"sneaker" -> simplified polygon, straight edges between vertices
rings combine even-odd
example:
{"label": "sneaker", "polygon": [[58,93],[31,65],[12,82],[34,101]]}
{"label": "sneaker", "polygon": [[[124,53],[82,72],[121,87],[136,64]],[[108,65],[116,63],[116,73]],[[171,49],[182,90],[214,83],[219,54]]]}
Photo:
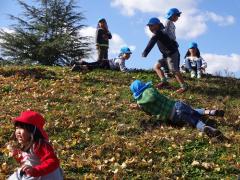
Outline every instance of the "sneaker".
{"label": "sneaker", "polygon": [[216,110],[215,115],[216,116],[223,117],[225,113],[225,111],[223,110]]}
{"label": "sneaker", "polygon": [[199,71],[197,73],[197,77],[199,80],[202,76],[202,73],[203,72]]}
{"label": "sneaker", "polygon": [[222,135],[221,131],[219,131],[219,130],[214,128],[210,126],[205,126],[203,130],[204,134],[205,132],[207,136],[211,138],[213,137],[217,137]]}
{"label": "sneaker", "polygon": [[191,73],[191,78],[195,78],[196,76],[196,75],[195,71],[191,71],[190,75]]}
{"label": "sneaker", "polygon": [[167,82],[161,82],[155,86],[157,87],[155,88],[160,89],[168,86],[170,84]]}
{"label": "sneaker", "polygon": [[187,89],[186,87],[183,87],[179,88],[177,91],[176,89],[176,93],[180,94],[188,90]]}
{"label": "sneaker", "polygon": [[187,91],[188,87],[188,86],[185,82],[184,84],[180,86],[182,87],[177,90],[176,89],[176,93],[180,94],[186,91]]}

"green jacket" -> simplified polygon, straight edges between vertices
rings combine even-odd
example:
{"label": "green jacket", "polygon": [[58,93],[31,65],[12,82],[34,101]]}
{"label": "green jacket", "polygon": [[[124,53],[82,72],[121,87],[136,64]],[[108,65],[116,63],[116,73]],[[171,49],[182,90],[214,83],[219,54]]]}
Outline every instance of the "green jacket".
{"label": "green jacket", "polygon": [[160,119],[165,121],[170,119],[174,106],[176,102],[177,101],[172,100],[161,94],[154,88],[152,87],[148,87],[150,88],[145,89],[142,94],[137,100],[137,104],[141,107],[142,110],[151,115],[157,115]]}

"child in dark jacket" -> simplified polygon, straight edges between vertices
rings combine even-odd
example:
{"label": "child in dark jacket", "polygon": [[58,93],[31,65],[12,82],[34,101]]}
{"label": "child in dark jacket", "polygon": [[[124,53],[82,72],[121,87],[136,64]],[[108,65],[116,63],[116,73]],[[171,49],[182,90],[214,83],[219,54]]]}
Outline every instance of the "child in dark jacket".
{"label": "child in dark jacket", "polygon": [[197,109],[193,109],[188,105],[180,101],[176,101],[169,98],[161,94],[152,86],[151,82],[145,83],[139,80],[136,80],[131,84],[130,89],[133,94],[134,99],[136,100],[137,104],[131,104],[131,108],[139,108],[150,115],[155,115],[159,118],[164,121],[169,121],[173,124],[177,124],[181,122],[187,123],[195,127],[202,132],[206,133],[210,137],[215,137],[223,135],[219,130],[207,125],[201,120],[201,116],[206,115],[219,116],[224,117],[224,110],[217,110]]}
{"label": "child in dark jacket", "polygon": [[97,28],[96,37],[96,45],[98,53],[98,57],[97,61],[107,60],[108,58],[109,39],[113,38],[112,37],[111,33],[109,32],[107,23],[105,19],[103,18],[99,20]]}
{"label": "child in dark jacket", "polygon": [[44,180],[63,180],[62,170],[60,168],[59,161],[57,157],[54,152],[53,148],[48,141],[48,136],[46,132],[45,132],[43,128],[45,121],[43,117],[39,113],[32,111],[26,111],[21,113],[21,115],[13,120],[15,127],[15,136],[17,143],[21,146],[19,148],[14,147],[10,142],[7,147],[10,153],[10,155],[14,157],[21,165],[16,172],[9,177],[8,180],[28,180],[26,179],[37,180],[39,179]]}
{"label": "child in dark jacket", "polygon": [[162,66],[163,68],[166,63],[171,72],[174,74],[176,79],[180,85],[180,89],[179,89],[175,92],[180,93],[182,93],[187,90],[187,86],[183,79],[179,69],[179,61],[180,55],[178,49],[178,45],[176,41],[171,39],[164,31],[163,33],[163,26],[159,19],[157,18],[151,18],[148,23],[147,25],[149,26],[150,31],[154,34],[150,40],[147,46],[142,54],[143,57],[147,57],[147,56],[156,43],[157,43],[158,47],[160,51],[163,55],[163,58],[159,60],[157,64],[155,65],[154,69],[158,75],[160,77],[161,81],[157,86],[157,88],[161,88],[168,85],[167,79],[164,74],[164,73],[161,68]]}

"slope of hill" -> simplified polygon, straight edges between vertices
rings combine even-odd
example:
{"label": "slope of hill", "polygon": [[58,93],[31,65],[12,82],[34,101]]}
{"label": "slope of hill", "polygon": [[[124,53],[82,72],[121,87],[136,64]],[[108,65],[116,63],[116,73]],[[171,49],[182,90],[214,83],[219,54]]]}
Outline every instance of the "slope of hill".
{"label": "slope of hill", "polygon": [[[156,84],[158,80],[154,72],[140,72],[125,74],[118,72],[99,70],[86,73],[73,73],[68,69],[56,67],[27,66],[19,67],[10,66],[8,67],[0,67],[0,152],[0,179],[4,179],[18,166],[13,159],[7,157],[5,144],[13,132],[13,127],[10,121],[22,111],[29,109],[37,110],[44,115],[47,120],[46,129],[60,159],[66,179],[98,178],[102,179],[106,178],[125,179],[213,179],[235,179],[240,173],[240,93],[240,80],[236,79],[208,76],[200,80],[191,80],[188,76],[184,77],[190,85],[189,91],[184,94],[180,95],[168,90],[161,90],[161,92],[175,99],[180,99],[196,107],[217,108],[226,110],[225,118],[205,119],[207,123],[213,123],[231,140],[227,142],[221,142],[208,139],[205,135],[190,127],[172,127],[157,120],[139,111],[130,109],[129,104],[133,102],[128,85],[135,79],[152,80]],[[177,82],[172,82],[173,86],[177,86]]]}

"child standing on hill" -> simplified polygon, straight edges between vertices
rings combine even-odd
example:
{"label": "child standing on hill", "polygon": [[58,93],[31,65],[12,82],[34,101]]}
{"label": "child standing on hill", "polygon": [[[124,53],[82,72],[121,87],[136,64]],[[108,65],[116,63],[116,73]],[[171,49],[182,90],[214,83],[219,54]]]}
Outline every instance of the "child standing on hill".
{"label": "child standing on hill", "polygon": [[16,148],[9,144],[7,148],[9,149],[10,153],[22,166],[13,174],[7,180],[28,180],[26,179],[37,180],[39,179],[44,180],[63,180],[62,172],[59,166],[59,161],[55,154],[53,149],[48,140],[48,136],[46,132],[45,132],[43,128],[45,121],[43,117],[39,113],[32,111],[26,111],[21,113],[21,115],[13,120],[15,128],[15,136],[16,140],[20,146],[20,149]]}
{"label": "child standing on hill", "polygon": [[183,66],[185,69],[191,73],[191,77],[194,78],[195,78],[197,74],[197,78],[201,78],[202,76],[202,72],[206,69],[207,65],[207,64],[204,60],[200,55],[200,51],[199,51],[197,43],[193,42],[189,45],[189,48],[185,56],[185,64]]}
{"label": "child standing on hill", "polygon": [[167,18],[167,20],[165,24],[165,28],[164,30],[168,35],[170,38],[176,41],[176,37],[175,30],[176,28],[174,24],[178,19],[180,16],[182,12],[181,12],[176,8],[173,8],[169,9],[165,17]]}
{"label": "child standing on hill", "polygon": [[[174,24],[178,19],[180,17],[181,13],[177,8],[173,8],[169,9],[165,17],[166,17],[167,21],[166,21],[164,26],[165,26],[164,32],[173,40],[177,42],[176,39],[176,34],[175,32],[176,28]],[[169,72],[169,70],[166,64],[163,68],[165,73],[166,76]],[[180,62],[180,57],[179,60]]]}
{"label": "child standing on hill", "polygon": [[176,41],[170,38],[167,34],[163,32],[163,26],[159,19],[154,17],[150,19],[147,25],[149,26],[150,31],[154,34],[150,40],[142,55],[143,57],[147,57],[148,54],[157,42],[158,47],[160,51],[163,55],[163,58],[159,60],[157,64],[155,65],[154,69],[158,75],[160,77],[161,81],[157,86],[157,88],[161,88],[165,86],[168,86],[167,78],[165,77],[164,73],[161,68],[162,67],[166,64],[171,72],[174,74],[176,79],[180,85],[180,89],[179,89],[175,92],[180,93],[181,93],[187,90],[187,84],[185,83],[179,70],[179,59],[180,57],[178,49],[178,45]]}
{"label": "child standing on hill", "polygon": [[108,55],[109,41],[112,37],[111,33],[109,32],[107,23],[105,19],[103,18],[99,20],[98,23],[96,35],[96,45],[98,53],[98,57],[97,61],[100,61],[108,59]]}
{"label": "child standing on hill", "polygon": [[118,57],[113,59],[107,60],[98,61],[94,62],[87,62],[83,61],[78,64],[73,66],[72,71],[90,70],[97,69],[97,68],[108,69],[115,70],[119,70],[123,72],[127,72],[132,71],[125,66],[125,61],[129,59],[132,53],[130,49],[127,47],[123,47],[120,49],[120,53]]}
{"label": "child standing on hill", "polygon": [[193,109],[188,105],[180,101],[172,100],[161,94],[154,88],[152,87],[151,82],[145,83],[139,80],[136,80],[131,84],[130,89],[133,94],[134,99],[137,101],[137,104],[131,104],[131,108],[140,108],[145,112],[151,115],[157,115],[161,120],[165,121],[169,121],[173,124],[178,124],[179,122],[183,122],[187,123],[201,131],[205,133],[210,137],[215,137],[223,135],[219,130],[207,125],[201,120],[201,116],[206,115],[219,116],[224,117],[224,110],[217,110],[197,109]]}

